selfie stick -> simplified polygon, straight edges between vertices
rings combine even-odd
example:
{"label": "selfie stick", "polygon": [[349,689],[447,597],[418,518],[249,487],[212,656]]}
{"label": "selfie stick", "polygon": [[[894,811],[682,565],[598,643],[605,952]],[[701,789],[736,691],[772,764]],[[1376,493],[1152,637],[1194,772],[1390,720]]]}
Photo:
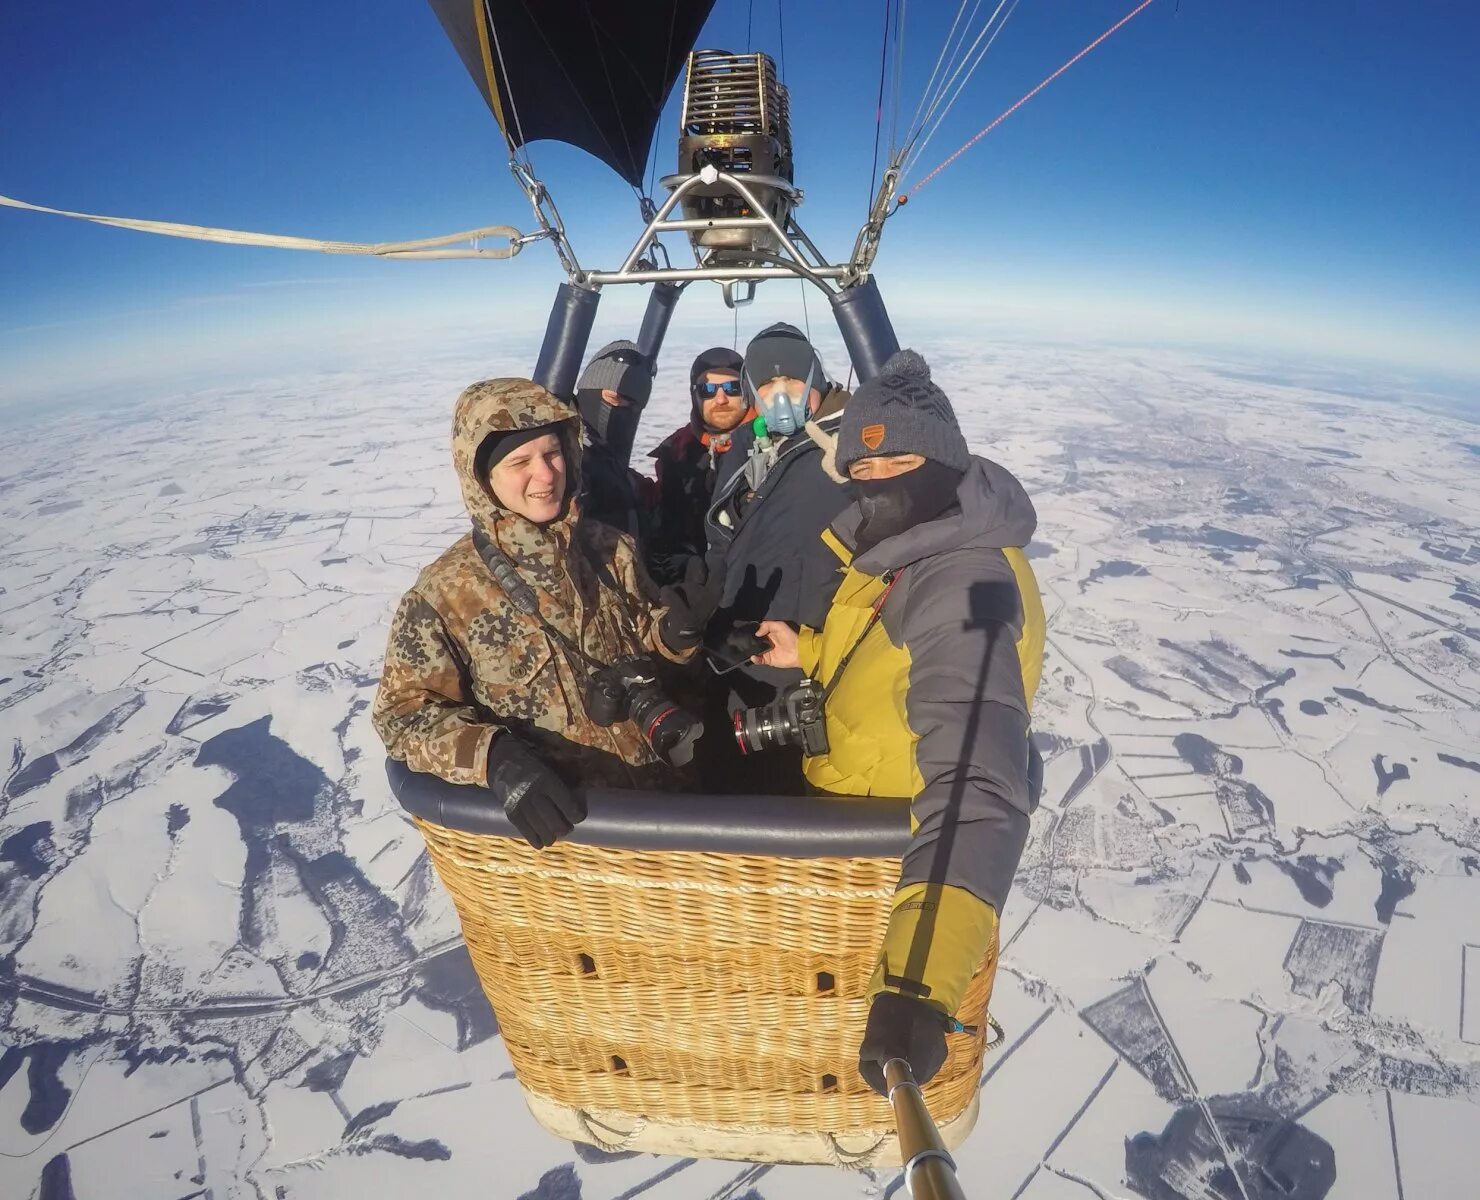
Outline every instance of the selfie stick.
{"label": "selfie stick", "polygon": [[883,1067],[899,1140],[907,1189],[913,1200],[965,1200],[956,1173],[954,1160],[946,1149],[907,1062],[900,1059],[889,1059]]}

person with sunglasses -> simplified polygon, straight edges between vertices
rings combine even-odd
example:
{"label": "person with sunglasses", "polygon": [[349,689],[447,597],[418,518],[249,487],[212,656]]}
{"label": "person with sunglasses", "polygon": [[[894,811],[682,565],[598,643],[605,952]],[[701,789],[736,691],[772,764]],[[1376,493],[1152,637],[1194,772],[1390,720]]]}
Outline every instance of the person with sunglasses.
{"label": "person with sunglasses", "polygon": [[[830,381],[817,352],[798,328],[781,322],[762,330],[748,343],[741,377],[758,419],[737,432],[735,446],[722,460],[705,524],[708,548],[701,580],[693,577],[665,590],[665,599],[681,613],[704,619],[703,642],[714,651],[715,666],[734,664],[724,676],[725,706],[730,712],[771,703],[783,687],[800,680],[800,672],[751,663],[749,648],[757,622],[771,620],[818,626],[825,619],[841,577],[841,560],[821,536],[850,501],[843,477],[833,464],[837,431],[849,393]],[[801,752],[790,746],[759,755],[740,755],[727,721],[709,719],[699,766],[738,791],[795,792],[801,787]]]}
{"label": "person with sunglasses", "polygon": [[705,518],[721,463],[734,445],[734,436],[753,415],[742,382],[743,357],[727,347],[713,347],[697,355],[690,368],[691,417],[688,423],[673,433],[649,455],[655,460],[657,498],[647,545],[649,573],[660,585],[682,581],[691,562],[706,552]]}
{"label": "person with sunglasses", "polygon": [[587,517],[625,533],[634,539],[645,556],[649,519],[654,500],[653,483],[630,467],[633,444],[643,411],[650,398],[655,368],[653,363],[632,341],[620,340],[604,345],[588,363],[577,382],[576,401],[584,432],[582,509]]}

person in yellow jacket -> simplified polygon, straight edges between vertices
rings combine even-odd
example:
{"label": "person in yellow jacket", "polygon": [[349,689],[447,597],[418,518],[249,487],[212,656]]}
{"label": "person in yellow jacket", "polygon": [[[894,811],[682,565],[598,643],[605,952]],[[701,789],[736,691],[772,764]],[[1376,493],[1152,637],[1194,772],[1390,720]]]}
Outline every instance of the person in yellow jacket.
{"label": "person in yellow jacket", "polygon": [[1038,803],[1028,721],[1042,669],[1044,618],[1041,597],[1024,550],[1037,524],[1033,505],[1019,481],[1002,466],[970,453],[950,403],[919,354],[905,349],[853,395],[838,432],[837,464],[850,478],[856,498],[824,535],[847,568],[821,630],[768,621],[758,627],[772,648],[755,661],[799,668],[824,688],[827,751],[804,760],[805,776],[814,789],[841,794],[910,797],[912,832],[870,993],[870,1009],[858,1069],[871,1086],[884,1093],[883,1064],[892,1057],[906,1060],[922,1084],[946,1061],[946,1035],[972,975],[996,942],[998,919],[1026,840],[1030,815]]}

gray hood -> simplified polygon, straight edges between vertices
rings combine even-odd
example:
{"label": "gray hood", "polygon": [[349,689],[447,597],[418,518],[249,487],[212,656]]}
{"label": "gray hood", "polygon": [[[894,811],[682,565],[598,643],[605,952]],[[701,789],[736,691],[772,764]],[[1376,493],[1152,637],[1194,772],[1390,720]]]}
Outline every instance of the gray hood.
{"label": "gray hood", "polygon": [[[967,547],[1001,548],[1026,547],[1036,528],[1036,510],[1022,485],[1004,466],[974,455],[957,491],[960,510],[925,522],[881,542],[856,559],[852,565],[867,574],[876,576],[938,554]],[[851,548],[861,517],[856,501],[840,515],[832,527]]]}

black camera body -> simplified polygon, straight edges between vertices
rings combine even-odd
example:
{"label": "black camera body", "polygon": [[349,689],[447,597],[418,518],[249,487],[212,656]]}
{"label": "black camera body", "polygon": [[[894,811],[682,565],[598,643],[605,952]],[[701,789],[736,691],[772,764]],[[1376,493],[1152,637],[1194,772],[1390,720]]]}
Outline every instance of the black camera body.
{"label": "black camera body", "polygon": [[608,727],[622,720],[631,720],[660,759],[673,766],[685,766],[692,760],[695,743],[703,732],[703,722],[665,696],[652,663],[647,657],[633,657],[593,672],[588,679],[586,702],[587,713],[593,722],[602,727]]}
{"label": "black camera body", "polygon": [[736,740],[742,753],[748,754],[771,748],[792,745],[800,747],[806,756],[813,757],[828,753],[828,741],[825,720],[825,690],[815,679],[806,678],[784,690],[771,704],[738,711],[733,715]]}

